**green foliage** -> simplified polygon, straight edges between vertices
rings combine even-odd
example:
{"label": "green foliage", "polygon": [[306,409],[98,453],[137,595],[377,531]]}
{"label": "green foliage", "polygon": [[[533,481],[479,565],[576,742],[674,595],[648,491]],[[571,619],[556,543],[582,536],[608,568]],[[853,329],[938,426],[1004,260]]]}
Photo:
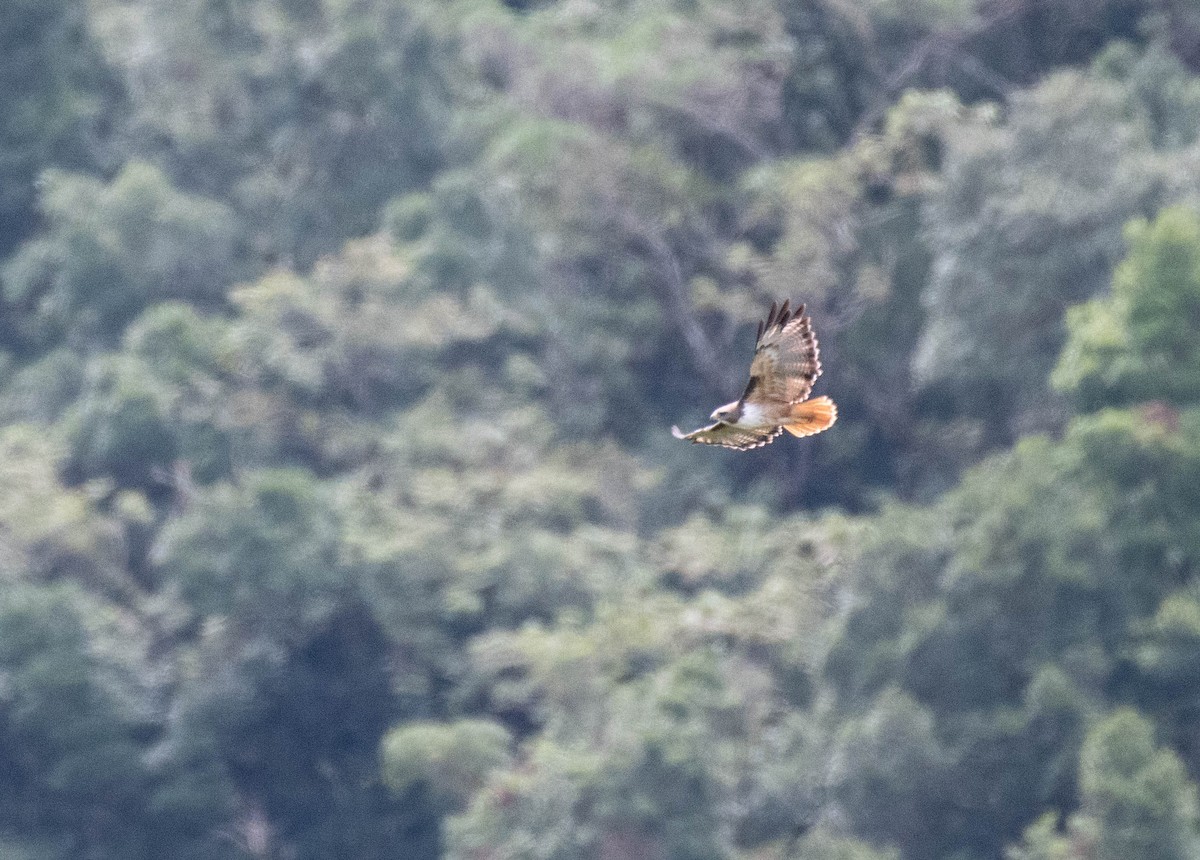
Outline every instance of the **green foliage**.
{"label": "green foliage", "polygon": [[0,172],[5,176],[0,186],[0,253],[7,253],[29,233],[34,208],[35,180],[47,166],[83,168],[89,161],[85,143],[87,120],[98,113],[100,96],[112,76],[99,60],[88,26],[87,12],[80,6],[59,0],[14,0],[0,24],[0,135]]}
{"label": "green foliage", "polygon": [[455,63],[454,48],[436,37],[437,5],[370,2],[349,8],[338,2],[277,0],[251,5],[197,0],[127,4],[105,0],[93,12],[101,46],[130,94],[130,108],[122,145],[135,154],[170,167],[186,187],[226,199],[247,223],[250,243],[266,257],[306,264],[373,226],[378,209],[393,195],[421,186],[442,163],[449,119],[446,105]]}
{"label": "green foliage", "polygon": [[1174,731],[1180,731],[1192,710],[1198,704],[1192,692],[1195,688],[1195,659],[1200,643],[1200,605],[1192,595],[1174,594],[1163,601],[1152,619],[1145,623],[1131,647],[1131,657],[1140,674],[1139,687],[1147,708],[1166,707],[1179,715],[1173,724]]}
{"label": "green foliage", "polygon": [[1160,413],[1155,407],[1146,407],[1140,410],[1108,411],[1077,420],[1071,431],[1099,477],[1108,508],[1114,546],[1119,548],[1122,568],[1129,573],[1112,584],[1126,596],[1124,602],[1142,616],[1148,616],[1168,593],[1186,583],[1190,571],[1196,568],[1195,522],[1191,513],[1197,504],[1196,479],[1200,472],[1200,426],[1196,410]]}
{"label": "green foliage", "polygon": [[463,806],[484,782],[489,772],[508,763],[511,737],[503,727],[485,720],[463,720],[447,725],[423,722],[411,722],[393,730],[383,739],[381,747],[383,779],[390,789],[402,798],[424,783],[430,792],[440,798],[452,808]]}
{"label": "green foliage", "polygon": [[[609,4],[507,0],[90,0],[85,4],[16,2],[0,34],[0,626],[0,853],[33,860],[256,857],[841,860],[1168,858],[1196,853],[1200,523],[1200,411],[1194,330],[1200,319],[1200,89],[1187,4],[1132,0],[971,3],[964,0],[634,0]],[[839,421],[833,432],[742,454],[677,444],[666,431],[740,392],[755,325],[771,300],[787,297],[813,312]]]}
{"label": "green foliage", "polygon": [[[1155,131],[1144,117],[1194,109],[1196,97],[1185,70],[1153,49],[1139,59],[1127,58],[1128,73],[1120,80],[1074,71],[1057,74],[1012,102],[1005,119],[980,113],[943,131],[946,179],[927,209],[934,252],[933,275],[923,298],[932,311],[915,357],[914,371],[927,384],[945,385],[970,404],[968,408],[994,420],[1008,413],[1032,419],[1046,408],[1044,382],[1061,344],[1062,308],[1101,292],[1123,252],[1122,229],[1127,221],[1170,200],[1193,197],[1196,190],[1184,180],[1191,155],[1177,135]],[[1101,344],[1112,328],[1099,317],[1076,313],[1074,326],[1090,328]],[[1140,68],[1147,65],[1158,69],[1151,84]]]}
{"label": "green foliage", "polygon": [[1057,814],[1049,811],[1028,827],[1024,833],[1022,841],[1019,845],[1010,846],[1005,852],[1005,860],[1069,860],[1077,854],[1076,847],[1072,839],[1060,833],[1057,828]]}
{"label": "green foliage", "polygon": [[[705,762],[705,754],[721,758],[730,752],[724,743],[715,748],[714,717],[732,717],[736,702],[728,701],[713,663],[699,656],[661,673],[662,691],[640,682],[622,690],[602,725],[609,738],[604,752],[589,749],[582,739],[555,746],[542,741],[518,767],[494,774],[473,808],[451,824],[451,857],[484,843],[516,857],[531,844],[549,846],[549,857],[570,850],[605,850],[602,846],[628,845],[688,858],[725,857],[717,830],[718,800],[721,789],[712,762]],[[569,777],[574,787],[567,793],[560,788],[562,778]]]}
{"label": "green foliage", "polygon": [[793,855],[798,860],[894,860],[900,855],[893,849],[879,850],[860,840],[848,837],[834,835],[823,830],[815,830],[806,834],[799,842]]}
{"label": "green foliage", "polygon": [[1072,826],[1087,834],[1097,858],[1105,859],[1154,860],[1191,857],[1197,849],[1197,792],[1178,757],[1171,750],[1155,747],[1153,726],[1135,711],[1128,709],[1116,711],[1090,731],[1080,756],[1081,813]]}
{"label": "green foliage", "polygon": [[[590,607],[596,599],[617,593],[621,582],[639,571],[637,537],[629,532],[639,515],[635,494],[653,479],[639,464],[610,444],[556,445],[545,413],[535,407],[511,408],[497,401],[456,410],[444,396],[434,395],[407,412],[376,468],[377,493],[357,485],[353,503],[356,541],[380,573],[376,585],[399,598],[409,586],[397,573],[423,570],[422,580],[436,585],[446,619],[471,629],[496,624],[507,626],[529,618],[550,618],[571,607]],[[443,432],[446,426],[456,426],[469,445]]]}
{"label": "green foliage", "polygon": [[[1162,440],[1108,435],[1101,444],[1092,425],[1084,423],[1063,444],[1028,438],[1011,454],[972,471],[932,517],[888,515],[880,525],[893,526],[862,545],[863,602],[849,613],[832,645],[826,666],[828,681],[844,696],[844,708],[856,714],[878,689],[890,704],[889,683],[919,700],[926,725],[924,747],[906,735],[895,755],[911,744],[929,761],[913,771],[938,773],[938,785],[954,785],[958,802],[973,806],[996,802],[994,814],[976,814],[961,830],[935,787],[925,787],[900,764],[865,753],[863,762],[880,762],[891,782],[851,767],[843,793],[879,842],[898,842],[911,857],[969,844],[980,857],[996,851],[1048,805],[1060,808],[1072,798],[1073,760],[1097,694],[1115,674],[1156,602],[1174,584],[1162,567],[1169,563],[1161,537],[1176,528],[1167,510],[1181,510],[1179,502],[1156,503],[1191,485],[1187,476],[1173,489],[1180,465],[1154,462],[1167,455]],[[1107,460],[1090,456],[1093,450],[1143,458],[1133,477],[1140,491],[1122,482]],[[931,822],[932,833],[912,833],[910,821]],[[892,792],[873,802],[868,800],[883,784]],[[1147,501],[1129,505],[1141,493]],[[908,725],[921,725],[910,713]]]}
{"label": "green foliage", "polygon": [[567,617],[555,628],[528,627],[514,634],[494,634],[479,640],[473,654],[477,682],[488,685],[490,708],[505,715],[527,714],[542,730],[540,744],[510,770],[496,773],[471,810],[455,820],[453,845],[518,845],[527,840],[556,841],[560,825],[540,819],[541,806],[515,807],[510,787],[534,805],[556,777],[536,769],[544,738],[553,738],[573,771],[581,795],[570,810],[578,832],[609,846],[630,844],[683,856],[725,856],[735,848],[762,847],[808,826],[818,804],[821,736],[807,719],[784,716],[788,706],[804,699],[806,679],[800,619],[806,608],[804,591],[775,581],[742,602],[705,591],[689,601],[637,598],[600,612],[594,624]]}
{"label": "green foliage", "polygon": [[878,35],[869,12],[850,5],[822,0],[782,4],[781,10],[786,31],[794,43],[795,60],[790,64],[781,95],[790,134],[803,149],[829,150],[847,141],[866,112],[873,107],[881,85],[877,63]]}
{"label": "green foliage", "polygon": [[43,177],[39,206],[48,229],[22,246],[3,268],[5,298],[25,311],[24,335],[35,344],[49,346],[65,340],[76,349],[85,350],[114,344],[126,324],[148,304],[176,297],[208,307],[219,301],[235,271],[237,226],[232,212],[222,203],[178,192],[164,173],[148,165],[132,162],[108,183],[83,175],[52,172]]}
{"label": "green foliage", "polygon": [[114,610],[70,585],[52,588],[10,582],[0,596],[0,674],[5,681],[0,700],[0,797],[0,829],[20,832],[58,847],[50,856],[67,857],[86,849],[89,856],[108,858],[148,856],[136,812],[146,787],[147,776],[135,740],[136,722],[117,699],[102,662],[94,654],[87,621]]}
{"label": "green foliage", "polygon": [[1130,253],[1113,274],[1112,294],[1070,309],[1067,320],[1070,335],[1054,377],[1056,385],[1075,394],[1085,407],[1093,408],[1104,403],[1135,403],[1158,399],[1187,406],[1200,398],[1197,380],[1200,369],[1200,352],[1195,347],[1194,330],[1200,318],[1200,216],[1183,206],[1164,209],[1152,223],[1141,220],[1131,223],[1127,232]]}
{"label": "green foliage", "polygon": [[864,716],[843,726],[838,735],[835,756],[839,769],[833,778],[837,798],[854,823],[856,830],[879,844],[898,843],[909,857],[935,857],[941,852],[936,835],[946,825],[937,818],[946,808],[948,755],[935,736],[933,716],[919,704],[897,690],[885,690]]}
{"label": "green foliage", "polygon": [[339,597],[352,587],[339,560],[339,515],[325,492],[310,475],[297,470],[252,473],[236,484],[220,483],[200,491],[189,502],[188,509],[163,530],[153,555],[160,571],[169,571],[185,600],[199,613],[224,617],[254,629],[263,628],[280,637],[325,622],[337,609]]}
{"label": "green foliage", "polygon": [[66,348],[58,348],[23,366],[7,365],[4,369],[4,380],[0,387],[0,412],[8,423],[36,422],[47,424],[61,417],[66,408],[72,403],[82,389],[85,375],[83,359],[76,353]]}
{"label": "green foliage", "polygon": [[396,807],[380,780],[378,746],[390,720],[402,716],[391,693],[381,631],[361,605],[349,602],[318,623],[296,624],[284,633],[266,628],[250,633],[215,619],[205,627],[203,638],[188,654],[186,691],[167,720],[156,756],[164,771],[155,799],[166,836],[179,829],[172,841],[197,843],[195,850],[212,851],[208,844],[223,821],[271,845],[292,845],[298,857],[318,858],[340,850],[371,858],[434,857],[437,849],[436,808],[418,803]]}
{"label": "green foliage", "polygon": [[483,849],[502,860],[515,860],[533,855],[550,860],[567,860],[595,852],[598,838],[593,828],[585,825],[579,818],[583,799],[583,783],[598,766],[595,758],[544,740],[533,746],[523,768],[493,777],[483,791],[477,794],[470,812],[449,821],[447,858],[470,858]]}
{"label": "green foliage", "polygon": [[94,362],[87,382],[68,420],[72,458],[71,471],[82,479],[110,479],[121,487],[148,487],[154,485],[156,474],[165,472],[180,451],[171,414],[170,391],[157,380],[149,366],[135,358],[122,356]]}
{"label": "green foliage", "polygon": [[50,579],[66,575],[79,576],[86,580],[105,579],[120,569],[119,545],[113,524],[95,510],[86,489],[64,487],[58,473],[64,458],[60,445],[31,426],[11,425],[0,431],[0,478],[10,490],[0,496],[0,526],[4,533],[1,564],[5,581],[24,579]]}

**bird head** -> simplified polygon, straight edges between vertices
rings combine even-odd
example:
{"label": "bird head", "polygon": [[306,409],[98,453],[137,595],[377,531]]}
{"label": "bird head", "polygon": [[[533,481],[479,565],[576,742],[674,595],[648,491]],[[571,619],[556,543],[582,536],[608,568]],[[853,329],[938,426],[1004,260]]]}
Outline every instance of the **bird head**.
{"label": "bird head", "polygon": [[710,420],[715,421],[719,421],[731,424],[738,422],[741,412],[741,405],[740,401],[736,401],[715,409],[710,416]]}

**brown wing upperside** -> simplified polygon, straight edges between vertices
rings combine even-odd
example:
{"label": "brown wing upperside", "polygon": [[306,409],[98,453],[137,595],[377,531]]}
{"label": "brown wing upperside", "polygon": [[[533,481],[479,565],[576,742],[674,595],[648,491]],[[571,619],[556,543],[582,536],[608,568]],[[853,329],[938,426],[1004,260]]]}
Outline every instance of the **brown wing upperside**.
{"label": "brown wing upperside", "polygon": [[750,369],[750,379],[742,398],[785,403],[797,403],[807,398],[821,372],[818,341],[812,328],[811,317],[805,315],[805,305],[801,304],[794,312],[786,299],[780,307],[773,302],[766,320],[759,323],[755,354]]}
{"label": "brown wing upperside", "polygon": [[676,438],[698,443],[720,446],[737,450],[747,450],[760,447],[770,443],[784,431],[781,426],[772,427],[746,428],[719,421],[686,434],[677,427],[672,426],[672,433]]}

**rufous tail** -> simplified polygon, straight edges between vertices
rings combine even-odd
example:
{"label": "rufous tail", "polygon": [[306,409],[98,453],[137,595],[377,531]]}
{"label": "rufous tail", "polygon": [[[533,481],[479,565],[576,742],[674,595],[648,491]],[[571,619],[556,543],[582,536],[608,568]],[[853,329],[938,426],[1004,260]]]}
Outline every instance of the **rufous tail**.
{"label": "rufous tail", "polygon": [[833,425],[837,418],[837,407],[833,400],[826,396],[822,396],[801,402],[792,406],[789,424],[784,425],[784,429],[793,435],[799,437],[809,436],[824,431]]}

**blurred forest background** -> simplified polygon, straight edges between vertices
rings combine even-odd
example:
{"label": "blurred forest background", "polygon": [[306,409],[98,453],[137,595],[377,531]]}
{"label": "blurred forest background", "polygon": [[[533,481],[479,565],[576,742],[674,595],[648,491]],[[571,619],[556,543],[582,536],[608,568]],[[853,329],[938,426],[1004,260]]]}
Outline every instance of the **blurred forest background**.
{"label": "blurred forest background", "polygon": [[[0,34],[0,855],[8,860],[383,860],[1165,860],[1200,857],[1200,10],[1196,0],[3,0]],[[741,391],[757,320],[779,298],[809,303],[841,419],[831,433],[743,454],[681,444],[668,435]]]}

